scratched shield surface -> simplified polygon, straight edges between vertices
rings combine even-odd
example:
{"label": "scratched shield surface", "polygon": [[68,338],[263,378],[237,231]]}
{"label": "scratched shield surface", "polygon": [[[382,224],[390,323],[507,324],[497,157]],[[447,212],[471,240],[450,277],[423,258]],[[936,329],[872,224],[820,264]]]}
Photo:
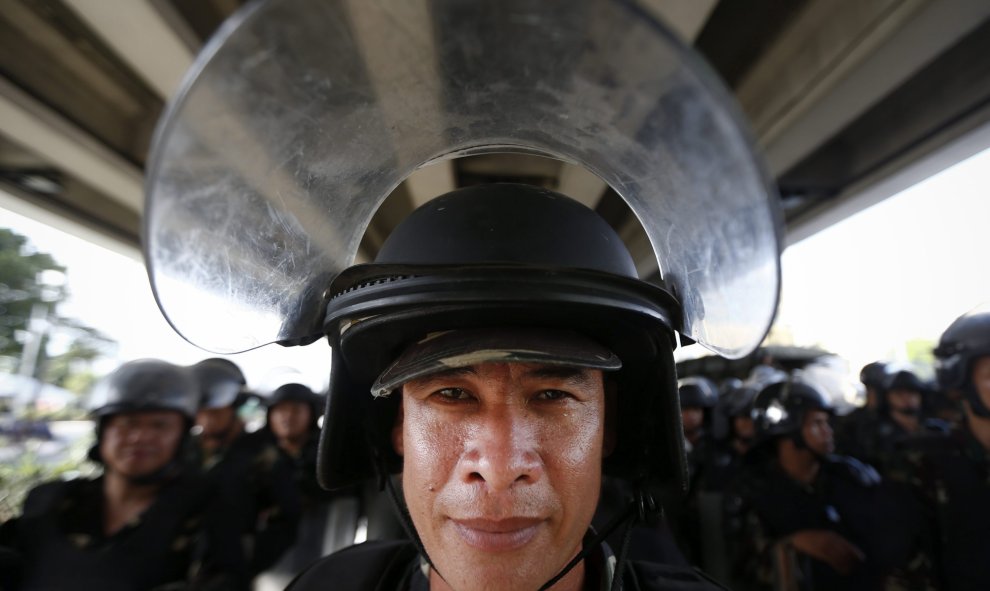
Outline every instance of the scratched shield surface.
{"label": "scratched shield surface", "polygon": [[250,5],[225,24],[202,52],[158,125],[146,181],[145,255],[158,306],[174,328],[190,342],[218,353],[238,352],[274,342],[293,344],[309,342],[321,334],[324,291],[332,277],[351,264],[365,229],[381,202],[412,171],[440,159],[492,152],[526,152],[578,164],[602,178],[629,204],[651,241],[664,279],[683,304],[683,333],[726,357],[744,356],[762,341],[775,315],[779,289],[780,219],[773,190],[734,102],[706,65],[662,24],[632,1],[385,1],[274,0]]}

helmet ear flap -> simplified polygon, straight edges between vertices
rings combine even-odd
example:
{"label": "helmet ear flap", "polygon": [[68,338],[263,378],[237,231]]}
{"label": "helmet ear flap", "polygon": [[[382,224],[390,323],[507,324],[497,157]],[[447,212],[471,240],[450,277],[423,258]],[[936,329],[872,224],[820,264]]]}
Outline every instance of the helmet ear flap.
{"label": "helmet ear flap", "polygon": [[643,370],[639,372],[620,371],[617,401],[618,411],[616,449],[605,461],[605,473],[627,479],[631,483],[649,487],[660,498],[678,497],[686,491],[688,476],[676,372],[672,350],[660,344],[651,354],[655,363],[626,364]]}
{"label": "helmet ear flap", "polygon": [[[398,408],[398,392],[386,398],[373,398],[369,389],[355,383],[343,358],[336,347],[332,349],[332,368],[324,412],[324,424],[320,435],[317,478],[321,486],[328,490],[340,489],[366,480],[370,477],[369,468],[379,469],[384,468],[391,472],[397,471],[402,459],[391,448],[389,436]],[[388,474],[378,474],[379,479]]]}

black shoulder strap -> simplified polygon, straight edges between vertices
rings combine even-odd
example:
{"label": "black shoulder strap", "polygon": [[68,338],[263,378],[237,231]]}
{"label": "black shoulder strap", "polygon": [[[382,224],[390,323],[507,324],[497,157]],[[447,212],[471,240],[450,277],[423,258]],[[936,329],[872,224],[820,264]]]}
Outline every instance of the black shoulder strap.
{"label": "black shoulder strap", "polygon": [[315,563],[295,578],[286,589],[293,591],[306,591],[332,588],[336,591],[396,591],[406,578],[412,568],[418,564],[415,545],[407,541],[379,541],[361,544],[343,549]]}

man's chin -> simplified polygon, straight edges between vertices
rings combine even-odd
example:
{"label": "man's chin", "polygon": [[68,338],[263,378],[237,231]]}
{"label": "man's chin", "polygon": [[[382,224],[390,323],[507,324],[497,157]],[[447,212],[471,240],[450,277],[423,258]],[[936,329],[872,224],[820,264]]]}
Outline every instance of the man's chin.
{"label": "man's chin", "polygon": [[[540,564],[516,564],[500,560],[461,561],[453,571],[445,572],[442,567],[438,566],[449,586],[456,591],[515,591],[529,589],[539,589],[558,572],[546,573]],[[433,572],[432,577],[438,576]]]}
{"label": "man's chin", "polygon": [[[557,549],[545,543],[540,543],[540,536],[536,535],[527,544],[515,545],[516,540],[507,543],[504,539],[491,542],[494,548],[486,548],[466,543],[460,539],[454,540],[457,551],[442,553],[449,559],[437,562],[436,567],[452,587],[458,591],[481,590],[501,590],[538,589],[562,570],[570,558],[558,554]],[[513,546],[508,549],[504,545]]]}

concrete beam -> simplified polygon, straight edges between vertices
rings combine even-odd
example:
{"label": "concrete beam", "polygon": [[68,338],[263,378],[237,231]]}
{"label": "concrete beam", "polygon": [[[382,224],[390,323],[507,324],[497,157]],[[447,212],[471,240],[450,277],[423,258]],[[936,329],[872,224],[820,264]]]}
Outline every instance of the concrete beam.
{"label": "concrete beam", "polygon": [[19,144],[26,146],[43,158],[134,211],[139,212],[143,211],[142,171],[49,108],[34,99],[6,80],[0,78],[0,132]]}
{"label": "concrete beam", "polygon": [[810,3],[739,85],[737,95],[744,109],[749,115],[765,154],[771,173],[777,177],[809,154],[824,141],[856,118],[990,16],[990,3],[978,0],[817,0]]}
{"label": "concrete beam", "polygon": [[694,41],[717,4],[719,0],[644,0],[643,5],[646,10],[661,19],[677,32],[681,37],[689,42]]}
{"label": "concrete beam", "polygon": [[0,189],[0,207],[7,210],[39,222],[132,259],[139,262],[143,262],[143,256],[139,247],[132,243],[116,239],[101,231],[72,217],[65,215],[44,207],[35,203],[31,196],[16,188],[8,185],[2,185]]}
{"label": "concrete beam", "polygon": [[108,2],[104,0],[64,0],[65,4],[73,10],[147,83],[163,98],[170,98],[177,89],[185,73],[193,62],[194,55],[182,38],[169,25],[149,0],[129,0],[125,2]]}
{"label": "concrete beam", "polygon": [[[968,158],[986,150],[990,143],[990,123],[985,123],[948,142],[940,148],[921,156],[908,154],[907,158],[914,158],[910,164],[896,169],[893,173],[872,179],[850,189],[832,200],[818,212],[814,212],[791,224],[785,237],[785,247],[789,247],[886,199]],[[898,162],[891,165],[896,168]]]}

